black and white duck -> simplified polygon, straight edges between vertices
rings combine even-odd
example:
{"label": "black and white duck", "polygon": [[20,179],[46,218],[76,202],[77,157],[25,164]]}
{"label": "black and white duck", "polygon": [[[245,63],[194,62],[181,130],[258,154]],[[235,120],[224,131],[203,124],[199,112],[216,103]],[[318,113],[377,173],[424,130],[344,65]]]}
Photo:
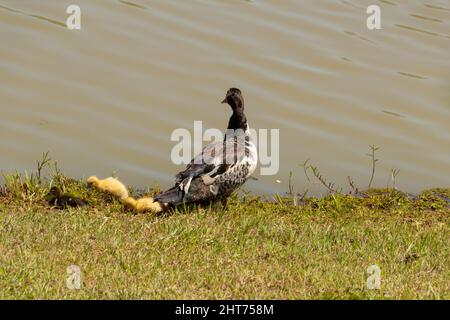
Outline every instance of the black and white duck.
{"label": "black and white duck", "polygon": [[155,197],[155,200],[166,206],[176,206],[185,203],[207,204],[219,200],[223,202],[237,189],[244,184],[253,173],[257,165],[257,150],[251,139],[249,127],[244,111],[244,100],[241,91],[236,88],[231,88],[227,91],[225,99],[221,103],[227,103],[231,108],[233,112],[229,120],[224,140],[215,142],[208,145],[203,149],[202,153],[193,158],[184,171],[179,172],[176,176],[175,186]]}

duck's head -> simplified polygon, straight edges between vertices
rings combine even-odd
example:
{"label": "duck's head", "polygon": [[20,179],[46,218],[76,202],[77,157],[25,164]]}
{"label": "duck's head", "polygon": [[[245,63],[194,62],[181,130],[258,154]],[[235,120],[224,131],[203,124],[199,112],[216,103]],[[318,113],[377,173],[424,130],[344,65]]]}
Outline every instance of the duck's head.
{"label": "duck's head", "polygon": [[244,107],[244,101],[240,89],[236,88],[231,88],[227,91],[225,99],[221,102],[229,104],[233,111],[243,111]]}
{"label": "duck's head", "polygon": [[54,186],[49,190],[48,195],[48,196],[57,197],[59,197],[61,195],[61,191],[58,187]]}
{"label": "duck's head", "polygon": [[92,185],[97,186],[99,184],[99,180],[96,176],[92,176],[87,179],[87,183],[88,185]]}

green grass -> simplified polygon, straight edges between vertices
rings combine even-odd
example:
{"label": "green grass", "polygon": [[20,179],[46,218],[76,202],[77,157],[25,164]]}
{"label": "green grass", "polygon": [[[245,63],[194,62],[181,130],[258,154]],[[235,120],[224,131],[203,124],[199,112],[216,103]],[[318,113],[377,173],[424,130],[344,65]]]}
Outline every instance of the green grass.
{"label": "green grass", "polygon": [[[6,177],[6,187],[0,190],[0,298],[5,299],[324,299],[450,299],[449,247],[449,205],[450,189],[429,190],[414,198],[395,190],[372,190],[359,197],[336,194],[323,198],[306,198],[301,201],[279,196],[274,202],[250,196],[232,197],[227,207],[190,208],[156,216],[124,212],[120,203],[87,187],[86,183],[67,178],[58,173],[48,182],[35,175],[33,179],[12,175]],[[69,192],[89,200],[89,207],[82,209],[55,210],[45,203],[45,194],[54,183]],[[81,287],[78,291],[66,288],[67,268],[70,264],[80,266],[82,273]],[[367,267],[375,264],[381,268],[381,289],[367,290]]]}

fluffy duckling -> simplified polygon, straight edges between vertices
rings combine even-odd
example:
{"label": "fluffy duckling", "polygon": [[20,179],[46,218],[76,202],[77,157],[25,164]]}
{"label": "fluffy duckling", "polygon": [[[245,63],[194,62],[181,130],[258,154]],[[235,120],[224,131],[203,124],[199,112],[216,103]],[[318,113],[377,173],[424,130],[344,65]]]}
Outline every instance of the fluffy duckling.
{"label": "fluffy duckling", "polygon": [[50,190],[47,196],[49,205],[50,205],[59,209],[64,209],[68,207],[84,207],[87,205],[86,202],[79,198],[73,196],[69,194],[63,194],[59,188],[55,186],[50,189]]}
{"label": "fluffy duckling", "polygon": [[94,176],[92,176],[87,179],[88,184],[95,186],[99,190],[110,194],[119,199],[124,206],[129,209],[135,211],[139,213],[149,212],[153,213],[157,213],[162,212],[165,208],[165,206],[159,202],[155,202],[154,198],[148,197],[144,197],[139,199],[135,199],[132,197],[130,197],[127,189],[125,185],[117,179],[112,177],[101,180]]}
{"label": "fluffy duckling", "polygon": [[87,179],[87,183],[94,186],[101,191],[108,193],[121,200],[128,199],[129,195],[128,191],[124,184],[119,181],[118,179],[111,177],[101,180],[94,176],[92,176]]}
{"label": "fluffy duckling", "polygon": [[155,201],[153,198],[149,197],[145,197],[138,199],[137,200],[132,197],[129,197],[121,201],[125,207],[129,209],[137,212],[140,213],[148,212],[153,213],[158,213],[162,212],[165,208],[164,207],[161,203]]}

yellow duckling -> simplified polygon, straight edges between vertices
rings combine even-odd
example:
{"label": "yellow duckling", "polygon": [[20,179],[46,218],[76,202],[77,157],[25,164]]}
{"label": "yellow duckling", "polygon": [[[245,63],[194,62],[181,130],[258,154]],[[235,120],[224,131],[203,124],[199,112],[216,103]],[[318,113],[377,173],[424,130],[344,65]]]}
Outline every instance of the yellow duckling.
{"label": "yellow duckling", "polygon": [[124,184],[119,181],[118,179],[111,177],[101,180],[94,176],[92,176],[87,179],[87,183],[94,186],[101,191],[108,193],[121,200],[126,200],[129,196],[128,191]]}
{"label": "yellow duckling", "polygon": [[137,200],[132,197],[127,197],[129,198],[124,199],[121,201],[124,205],[127,208],[135,211],[139,213],[149,212],[153,213],[157,213],[161,212],[166,208],[161,203],[157,202],[155,202],[153,198],[149,197],[145,197],[138,199]]}

